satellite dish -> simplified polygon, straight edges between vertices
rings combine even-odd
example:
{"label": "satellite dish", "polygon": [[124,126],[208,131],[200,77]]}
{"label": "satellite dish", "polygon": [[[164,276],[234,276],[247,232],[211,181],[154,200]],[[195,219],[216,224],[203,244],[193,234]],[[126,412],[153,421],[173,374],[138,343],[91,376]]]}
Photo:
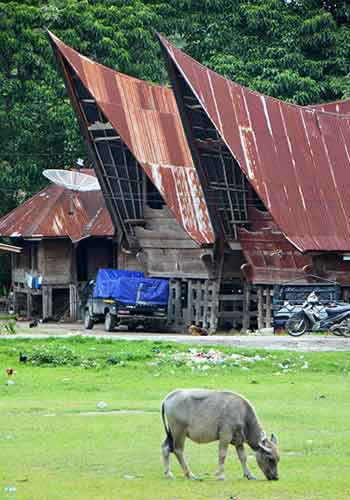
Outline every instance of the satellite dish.
{"label": "satellite dish", "polygon": [[66,188],[74,191],[87,192],[92,191],[96,191],[101,189],[98,181],[96,177],[76,171],[72,171],[59,169],[48,169],[43,171],[43,175],[55,184]]}

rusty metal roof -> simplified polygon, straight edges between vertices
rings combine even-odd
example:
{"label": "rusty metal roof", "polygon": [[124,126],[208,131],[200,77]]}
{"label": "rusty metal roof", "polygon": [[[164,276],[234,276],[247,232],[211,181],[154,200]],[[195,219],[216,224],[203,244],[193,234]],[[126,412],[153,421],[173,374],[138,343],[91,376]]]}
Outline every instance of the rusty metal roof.
{"label": "rusty metal roof", "polygon": [[350,114],[350,100],[348,99],[346,100],[340,100],[332,102],[319,104],[315,104],[306,107],[322,111],[335,113],[342,114]]}
{"label": "rusty metal roof", "polygon": [[189,150],[173,93],[171,89],[150,84],[112,70],[85,57],[66,45],[54,35],[50,34],[51,39],[59,52],[68,62],[84,86],[92,96],[105,116],[159,191],[179,222],[193,240],[200,244],[209,244],[215,242],[215,236],[201,185]]}
{"label": "rusty metal roof", "polygon": [[[339,103],[324,105],[324,111],[310,107],[303,107],[287,103],[252,91],[224,78],[196,61],[172,45],[165,38],[159,37],[169,58],[186,81],[248,179],[286,237],[299,251],[350,251],[350,115],[330,112],[340,109]],[[345,101],[341,106],[347,113],[349,104]]]}
{"label": "rusty metal roof", "polygon": [[242,265],[241,269],[247,281],[256,284],[270,284],[279,283],[296,279],[305,279],[308,274],[312,273],[313,269],[312,259],[310,254],[302,254],[289,242],[277,227],[271,216],[268,212],[262,212],[250,206],[249,213],[249,217],[252,222],[249,231],[241,227],[239,233],[239,237],[243,252],[247,261],[246,263]]}
{"label": "rusty metal roof", "polygon": [[[51,184],[18,207],[0,219],[0,236],[6,237],[37,238],[69,237],[74,243],[89,236],[113,236],[115,232],[112,222],[105,205],[101,191],[87,192],[75,192],[56,185]],[[94,175],[93,170],[84,169],[82,172]]]}

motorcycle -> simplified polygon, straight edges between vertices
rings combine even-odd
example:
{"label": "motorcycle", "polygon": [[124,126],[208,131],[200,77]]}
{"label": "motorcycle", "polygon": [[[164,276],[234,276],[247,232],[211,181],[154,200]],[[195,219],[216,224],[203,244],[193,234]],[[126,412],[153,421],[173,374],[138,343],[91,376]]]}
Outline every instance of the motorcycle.
{"label": "motorcycle", "polygon": [[334,334],[340,336],[350,337],[350,304],[344,305],[335,304],[328,308],[320,302],[314,291],[308,297],[299,310],[288,319],[286,323],[285,328],[288,334],[295,337],[300,336],[309,331],[315,332],[320,331],[330,331]]}

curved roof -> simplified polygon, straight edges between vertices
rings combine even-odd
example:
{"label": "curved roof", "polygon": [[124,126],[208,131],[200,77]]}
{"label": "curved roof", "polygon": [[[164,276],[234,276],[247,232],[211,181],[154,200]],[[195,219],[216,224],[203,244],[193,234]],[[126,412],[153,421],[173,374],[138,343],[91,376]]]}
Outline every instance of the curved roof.
{"label": "curved roof", "polygon": [[336,113],[341,114],[350,114],[350,99],[345,99],[347,100],[339,100],[337,101],[320,104],[316,104],[308,106],[306,107],[315,109],[321,111]]}
{"label": "curved roof", "polygon": [[[159,38],[170,58],[189,85],[240,166],[285,236],[299,251],[350,251],[350,115],[330,112],[340,103],[332,103],[323,106],[326,111],[318,110],[319,106],[303,107],[287,103],[252,91],[224,78],[196,61],[172,45],[164,37]],[[349,105],[346,101],[340,107],[348,113]]]}
{"label": "curved roof", "polygon": [[[113,236],[115,232],[111,219],[105,205],[102,193],[98,191],[90,192],[80,192],[72,191],[56,185],[52,184],[38,193],[0,219],[0,236],[7,237],[35,238],[68,237],[74,242],[90,236]],[[84,169],[83,172],[94,175],[93,170]]]}
{"label": "curved roof", "polygon": [[58,51],[68,62],[80,79],[84,86],[93,97],[97,104],[161,194],[179,222],[192,239],[200,244],[207,244],[216,241],[205,199],[186,139],[173,93],[170,88],[153,85],[115,71],[85,57],[66,45],[50,32],[51,38]]}

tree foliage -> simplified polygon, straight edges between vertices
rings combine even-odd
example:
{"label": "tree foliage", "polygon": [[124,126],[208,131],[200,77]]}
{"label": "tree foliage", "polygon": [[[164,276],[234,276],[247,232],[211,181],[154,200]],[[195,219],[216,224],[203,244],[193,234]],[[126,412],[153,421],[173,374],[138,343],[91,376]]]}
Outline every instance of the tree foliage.
{"label": "tree foliage", "polygon": [[50,45],[45,32],[46,27],[75,49],[100,62],[118,70],[149,81],[165,83],[166,74],[154,30],[162,32],[178,46],[200,61],[228,77],[258,91],[304,105],[312,103],[339,99],[349,95],[350,28],[349,17],[349,1],[294,0],[148,0],[30,0],[14,2],[0,1],[0,133],[1,140],[0,161],[0,213],[4,213],[37,190],[44,182],[41,173],[44,168],[73,166],[75,158],[87,155],[61,76],[57,72]]}

